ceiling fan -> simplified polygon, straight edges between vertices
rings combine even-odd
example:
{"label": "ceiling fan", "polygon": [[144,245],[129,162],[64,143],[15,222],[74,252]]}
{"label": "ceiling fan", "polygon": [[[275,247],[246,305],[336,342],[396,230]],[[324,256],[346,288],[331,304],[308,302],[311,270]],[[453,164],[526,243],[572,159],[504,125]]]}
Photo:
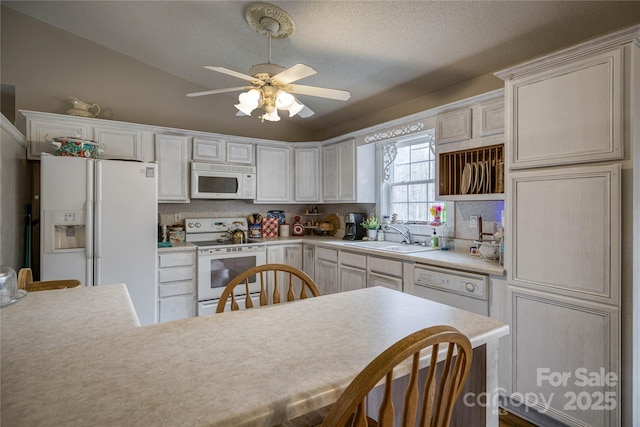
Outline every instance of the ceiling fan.
{"label": "ceiling fan", "polygon": [[285,39],[294,33],[294,24],[292,18],[283,10],[275,6],[263,2],[249,6],[245,15],[248,24],[257,32],[268,37],[269,41],[269,62],[255,65],[250,70],[248,75],[218,66],[203,66],[207,69],[248,81],[251,86],[244,86],[203,91],[186,94],[190,97],[194,97],[236,91],[247,90],[239,95],[239,103],[234,106],[240,111],[236,115],[250,115],[255,108],[263,108],[265,113],[258,117],[264,121],[280,121],[277,110],[287,110],[290,117],[297,114],[301,117],[306,118],[312,116],[314,112],[296,99],[293,94],[306,95],[345,101],[350,98],[350,92],[343,90],[293,84],[292,83],[317,73],[312,67],[299,63],[288,68],[271,62],[271,38]]}

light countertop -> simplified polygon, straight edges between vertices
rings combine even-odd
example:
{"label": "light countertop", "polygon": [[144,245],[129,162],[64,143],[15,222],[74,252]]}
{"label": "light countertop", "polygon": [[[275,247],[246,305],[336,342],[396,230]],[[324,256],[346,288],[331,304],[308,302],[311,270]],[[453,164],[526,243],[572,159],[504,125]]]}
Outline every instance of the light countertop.
{"label": "light countertop", "polygon": [[333,237],[317,236],[293,236],[289,237],[282,237],[258,239],[252,239],[250,241],[264,243],[268,245],[279,244],[293,244],[302,243],[361,253],[388,258],[425,264],[445,268],[449,268],[483,274],[502,276],[506,274],[504,267],[496,262],[491,262],[465,252],[459,252],[450,250],[444,251],[439,249],[433,250],[430,249],[422,252],[406,253],[397,253],[386,251],[375,250],[368,248],[361,248],[351,245],[354,241],[338,239]]}
{"label": "light countertop", "polygon": [[[499,337],[508,334],[508,326],[503,322],[381,287],[368,288],[252,310],[225,313],[136,328],[131,318],[131,302],[121,301],[121,309],[99,310],[97,306],[129,298],[124,285],[107,285],[102,287],[42,292],[28,296],[13,306],[2,308],[2,424],[27,426],[154,425],[206,426],[269,426],[332,403],[356,374],[379,353],[398,339],[424,327],[445,324],[458,328],[469,337],[474,347],[489,343],[495,345]],[[48,324],[53,332],[37,331]],[[41,311],[46,302],[51,302],[48,309]],[[37,341],[29,336],[37,333]]]}

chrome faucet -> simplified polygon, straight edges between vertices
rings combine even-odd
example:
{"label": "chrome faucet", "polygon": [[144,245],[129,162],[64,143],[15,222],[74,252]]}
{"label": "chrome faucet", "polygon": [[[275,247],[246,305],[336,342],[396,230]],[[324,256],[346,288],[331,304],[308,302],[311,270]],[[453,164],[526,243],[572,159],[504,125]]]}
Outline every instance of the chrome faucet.
{"label": "chrome faucet", "polygon": [[383,228],[386,231],[392,230],[394,231],[401,236],[403,240],[402,243],[404,243],[411,244],[411,240],[410,229],[405,225],[403,225],[405,229],[405,231],[403,231],[393,225],[385,224]]}

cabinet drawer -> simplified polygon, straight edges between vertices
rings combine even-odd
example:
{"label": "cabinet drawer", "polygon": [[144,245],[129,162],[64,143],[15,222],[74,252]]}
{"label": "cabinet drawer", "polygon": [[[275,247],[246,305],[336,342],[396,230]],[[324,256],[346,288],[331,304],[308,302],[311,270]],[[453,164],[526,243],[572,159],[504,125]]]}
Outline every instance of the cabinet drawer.
{"label": "cabinet drawer", "polygon": [[194,273],[192,267],[179,267],[181,268],[159,269],[159,281],[160,283],[190,280],[194,279]]}
{"label": "cabinet drawer", "polygon": [[160,284],[159,287],[159,297],[161,298],[180,295],[190,294],[194,294],[195,290],[194,280],[184,281]]}
{"label": "cabinet drawer", "polygon": [[338,253],[337,250],[328,249],[319,247],[316,250],[316,255],[317,259],[323,259],[329,261],[337,262],[338,257]]}
{"label": "cabinet drawer", "polygon": [[346,265],[355,267],[363,269],[366,269],[366,255],[359,254],[341,251],[340,256],[340,261],[341,265]]}
{"label": "cabinet drawer", "polygon": [[159,268],[171,267],[184,266],[193,266],[195,259],[195,252],[178,252],[176,253],[168,253],[159,255]]}
{"label": "cabinet drawer", "polygon": [[195,316],[195,300],[193,295],[185,295],[183,296],[178,296],[159,300],[159,321],[164,322],[188,318]]}
{"label": "cabinet drawer", "polygon": [[403,272],[403,266],[402,261],[393,260],[373,257],[369,256],[369,268],[371,272],[381,273],[385,275],[398,277],[402,278]]}
{"label": "cabinet drawer", "polygon": [[402,279],[374,273],[369,273],[368,287],[381,286],[403,292],[403,281]]}

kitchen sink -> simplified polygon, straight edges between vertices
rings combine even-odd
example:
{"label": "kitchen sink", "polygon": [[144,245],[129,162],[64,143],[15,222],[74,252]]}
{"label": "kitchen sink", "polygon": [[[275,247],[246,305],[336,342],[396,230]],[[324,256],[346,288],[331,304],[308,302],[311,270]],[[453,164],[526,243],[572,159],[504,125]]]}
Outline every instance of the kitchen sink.
{"label": "kitchen sink", "polygon": [[428,251],[438,249],[426,246],[401,244],[395,242],[381,241],[362,241],[356,242],[345,243],[345,246],[350,246],[385,252],[402,253],[411,253]]}

